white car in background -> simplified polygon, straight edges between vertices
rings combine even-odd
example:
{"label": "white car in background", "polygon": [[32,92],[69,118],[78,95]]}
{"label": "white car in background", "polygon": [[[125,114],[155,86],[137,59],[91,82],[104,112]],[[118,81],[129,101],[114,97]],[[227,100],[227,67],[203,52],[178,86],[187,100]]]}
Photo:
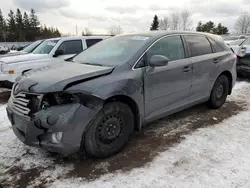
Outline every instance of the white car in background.
{"label": "white car in background", "polygon": [[[48,39],[44,41],[31,53],[22,55],[6,57],[2,58],[0,56],[0,83],[2,87],[11,88],[13,83],[17,77],[21,75],[25,72],[45,66],[52,62],[57,62],[57,60],[66,59],[70,58],[79,53],[98,42],[109,37],[109,36],[76,36],[72,37],[65,37]],[[51,59],[55,59],[55,61],[51,61]]]}
{"label": "white car in background", "polygon": [[228,36],[223,37],[224,41],[227,45],[231,45],[229,44],[236,40],[242,39],[246,39],[247,37],[243,35],[237,36],[235,36],[231,35],[230,37],[230,35]]}
{"label": "white car in background", "polygon": [[229,46],[233,51],[236,55],[237,55],[237,54],[239,51],[240,47],[245,40],[248,40],[246,39],[239,39],[237,40],[236,40],[230,43]]}
{"label": "white car in background", "polygon": [[5,54],[9,52],[9,48],[5,46],[0,46],[0,54]]}

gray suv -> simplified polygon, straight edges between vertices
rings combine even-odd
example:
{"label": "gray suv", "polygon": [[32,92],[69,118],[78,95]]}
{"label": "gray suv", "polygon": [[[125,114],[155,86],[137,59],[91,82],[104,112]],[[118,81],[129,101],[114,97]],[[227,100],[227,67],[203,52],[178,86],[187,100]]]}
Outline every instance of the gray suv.
{"label": "gray suv", "polygon": [[50,151],[68,155],[83,150],[91,156],[100,157],[108,157],[120,151],[125,146],[133,130],[141,130],[142,126],[155,120],[197,104],[207,102],[213,108],[220,108],[224,103],[231,92],[236,80],[236,57],[219,36],[210,34],[191,32],[163,32],[157,31],[153,32],[116,36],[105,40],[93,46],[65,62],[55,63],[39,69],[28,72],[16,79],[13,87],[11,96],[8,102],[7,113],[15,134],[24,143],[31,146],[41,147]]}

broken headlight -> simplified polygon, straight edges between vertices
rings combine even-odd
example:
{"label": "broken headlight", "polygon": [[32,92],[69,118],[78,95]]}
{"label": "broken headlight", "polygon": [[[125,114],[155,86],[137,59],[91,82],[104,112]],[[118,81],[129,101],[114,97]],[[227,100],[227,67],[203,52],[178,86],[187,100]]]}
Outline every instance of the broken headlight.
{"label": "broken headlight", "polygon": [[77,101],[77,97],[72,94],[68,93],[60,92],[56,93],[51,93],[45,94],[42,101],[41,106],[42,109],[48,107],[57,105],[61,105],[75,102]]}

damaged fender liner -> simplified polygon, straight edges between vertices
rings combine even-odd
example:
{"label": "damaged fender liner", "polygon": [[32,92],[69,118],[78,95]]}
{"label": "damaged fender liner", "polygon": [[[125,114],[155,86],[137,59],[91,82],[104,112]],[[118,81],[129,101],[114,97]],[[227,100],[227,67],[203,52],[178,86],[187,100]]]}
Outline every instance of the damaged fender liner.
{"label": "damaged fender liner", "polygon": [[[40,147],[44,148],[50,151],[59,153],[64,155],[68,155],[79,151],[81,146],[82,136],[90,122],[99,111],[99,109],[92,109],[78,103],[74,103],[54,106],[42,110],[34,114],[30,117],[19,114],[14,111],[9,102],[8,104],[7,111],[8,117],[12,124],[13,130],[17,137],[24,143],[31,146]],[[57,143],[53,141],[52,133],[57,133],[62,131],[62,136],[61,141]]]}

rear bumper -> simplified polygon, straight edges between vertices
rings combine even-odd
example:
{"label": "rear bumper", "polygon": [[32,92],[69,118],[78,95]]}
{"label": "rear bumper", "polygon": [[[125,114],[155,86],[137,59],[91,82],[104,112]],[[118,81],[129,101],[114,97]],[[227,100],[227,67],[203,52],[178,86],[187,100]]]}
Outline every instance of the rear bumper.
{"label": "rear bumper", "polygon": [[[93,117],[99,112],[88,108],[80,104],[76,103],[74,104],[60,105],[48,108],[48,109],[39,111],[30,117],[21,115],[12,108],[10,102],[8,102],[7,109],[8,118],[11,122],[13,130],[18,139],[24,143],[31,146],[40,147],[49,150],[49,151],[59,153],[65,155],[69,155],[73,153],[78,152],[81,146],[82,140],[82,136]],[[56,137],[57,133],[59,135],[61,134],[60,138]]]}

